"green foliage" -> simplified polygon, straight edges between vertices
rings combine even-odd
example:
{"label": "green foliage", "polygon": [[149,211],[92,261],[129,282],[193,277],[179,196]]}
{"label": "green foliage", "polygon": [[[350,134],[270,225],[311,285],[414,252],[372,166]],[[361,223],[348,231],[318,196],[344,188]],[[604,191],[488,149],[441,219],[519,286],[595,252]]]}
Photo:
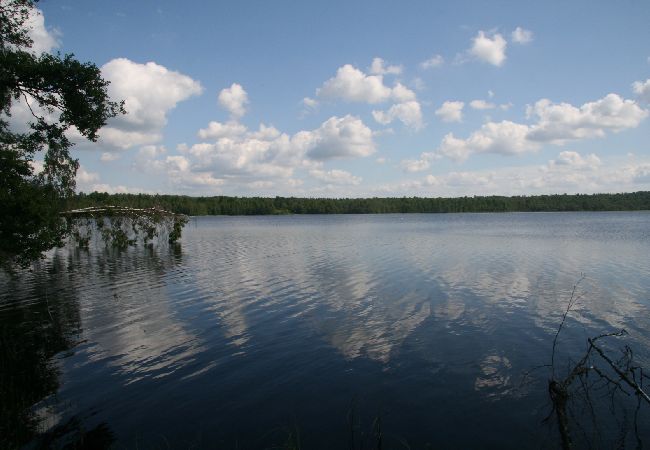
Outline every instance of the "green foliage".
{"label": "green foliage", "polygon": [[509,212],[596,211],[650,210],[650,192],[641,192],[618,194],[515,196],[511,197],[495,196],[483,196],[452,198],[424,198],[420,197],[351,199],[276,197],[193,197],[172,195],[120,194],[94,193],[87,194],[81,193],[70,200],[77,208],[95,205],[116,205],[137,208],[160,207],[175,213],[194,216],[207,215],[263,215],[286,214],[351,214],[493,212]]}
{"label": "green foliage", "polygon": [[[110,101],[107,92],[108,81],[102,80],[100,70],[93,63],[81,63],[71,55],[36,55],[29,51],[33,43],[28,34],[27,23],[30,14],[35,14],[34,2],[30,0],[5,0],[0,3],[0,204],[4,213],[0,221],[0,267],[11,268],[14,264],[25,265],[37,258],[46,250],[61,244],[67,229],[59,216],[69,198],[74,195],[78,161],[72,158],[69,152],[72,145],[65,132],[72,127],[89,140],[94,142],[98,137],[97,133],[109,118],[125,112],[122,104]],[[26,126],[28,132],[18,133],[9,126],[12,104],[17,101],[24,102],[31,111],[32,119]],[[34,170],[35,154],[44,151],[42,172],[38,173]]]}

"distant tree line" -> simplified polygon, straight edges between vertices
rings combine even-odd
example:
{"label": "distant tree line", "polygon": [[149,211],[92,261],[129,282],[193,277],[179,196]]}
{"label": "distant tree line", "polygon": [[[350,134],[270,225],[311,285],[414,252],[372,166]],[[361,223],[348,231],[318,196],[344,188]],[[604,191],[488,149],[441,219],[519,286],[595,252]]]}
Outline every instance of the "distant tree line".
{"label": "distant tree line", "polygon": [[157,207],[177,213],[195,216],[208,215],[268,215],[291,214],[370,214],[393,213],[447,213],[470,212],[541,212],[564,211],[617,211],[650,210],[650,190],[641,192],[614,194],[593,194],[521,196],[482,196],[447,198],[404,197],[398,198],[308,198],[286,197],[231,197],[227,196],[197,197],[175,195],[113,194],[93,192],[88,194],[80,193],[71,199],[71,208],[77,208],[105,205],[112,205],[139,208]]}

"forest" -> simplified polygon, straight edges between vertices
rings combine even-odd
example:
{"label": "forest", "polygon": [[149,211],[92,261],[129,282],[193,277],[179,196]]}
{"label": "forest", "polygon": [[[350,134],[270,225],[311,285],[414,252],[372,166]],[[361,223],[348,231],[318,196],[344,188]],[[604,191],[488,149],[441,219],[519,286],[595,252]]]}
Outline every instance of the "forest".
{"label": "forest", "polygon": [[86,193],[80,193],[70,199],[70,209],[105,205],[125,206],[136,208],[158,207],[175,213],[193,216],[212,215],[268,215],[291,214],[371,214],[394,213],[448,213],[471,212],[546,212],[569,211],[623,211],[650,210],[650,190],[631,193],[603,194],[569,194],[526,196],[481,196],[446,198],[411,197],[391,198],[311,198],[285,197],[234,197],[226,196],[196,197],[176,195]]}

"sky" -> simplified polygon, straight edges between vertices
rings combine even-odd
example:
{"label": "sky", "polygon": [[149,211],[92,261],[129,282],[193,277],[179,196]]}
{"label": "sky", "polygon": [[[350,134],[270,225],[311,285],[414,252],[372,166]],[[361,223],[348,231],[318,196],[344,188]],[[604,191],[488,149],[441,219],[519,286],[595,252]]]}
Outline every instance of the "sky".
{"label": "sky", "polygon": [[[627,192],[650,189],[650,4],[647,0],[533,1],[246,1],[89,1],[43,0],[36,4],[42,13],[31,20],[35,52],[74,53],[79,60],[94,62],[108,81],[111,99],[125,101],[126,115],[110,119],[96,143],[87,142],[71,129],[75,155],[81,165],[77,178],[78,191],[136,192],[201,195],[336,197],[527,195],[558,193]],[[25,105],[15,104],[11,120],[17,127],[28,118]]]}

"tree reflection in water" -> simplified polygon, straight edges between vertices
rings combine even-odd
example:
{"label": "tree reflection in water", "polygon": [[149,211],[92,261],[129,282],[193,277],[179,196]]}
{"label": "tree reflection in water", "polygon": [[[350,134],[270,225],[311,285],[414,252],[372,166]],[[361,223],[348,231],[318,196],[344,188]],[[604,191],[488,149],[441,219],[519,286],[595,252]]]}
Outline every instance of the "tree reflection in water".
{"label": "tree reflection in water", "polygon": [[[119,258],[119,251],[112,249],[96,252],[70,248],[54,252],[47,260],[36,263],[32,270],[9,275],[0,272],[0,283],[4,285],[0,295],[0,396],[0,449],[18,448],[31,442],[30,447],[37,448],[63,447],[76,449],[87,448],[97,449],[108,448],[115,439],[107,423],[87,425],[81,417],[73,416],[61,421],[62,410],[56,396],[60,386],[59,358],[67,357],[81,341],[82,327],[76,278],[83,275],[85,267],[106,268],[107,261],[123,261],[119,271],[128,271],[134,268],[130,257]],[[162,264],[154,249],[144,248],[144,260],[161,268],[179,261],[181,248],[177,245],[169,247],[170,255]]]}

